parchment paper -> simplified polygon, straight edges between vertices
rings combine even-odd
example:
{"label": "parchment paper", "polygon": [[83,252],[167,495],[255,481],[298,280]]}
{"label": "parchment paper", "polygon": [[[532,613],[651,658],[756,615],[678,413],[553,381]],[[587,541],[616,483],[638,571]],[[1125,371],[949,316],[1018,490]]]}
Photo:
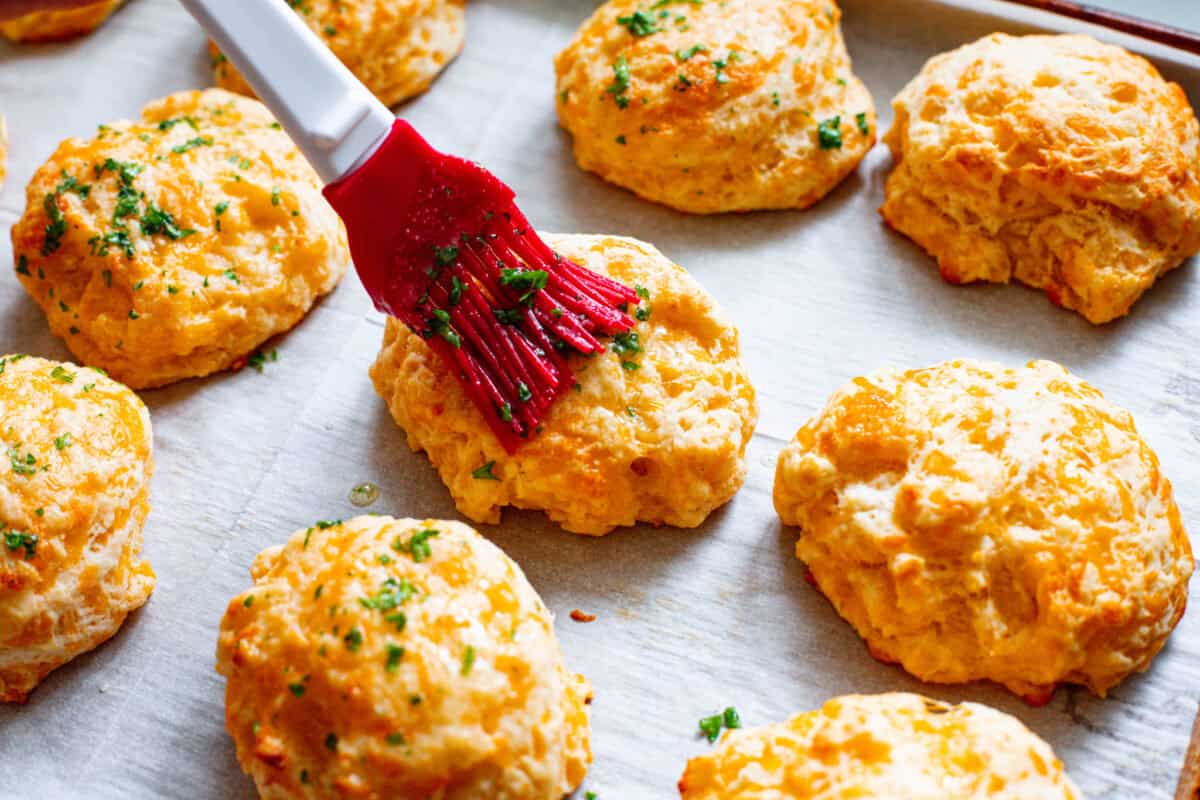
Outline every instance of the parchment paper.
{"label": "parchment paper", "polygon": [[[401,109],[437,146],[482,161],[517,189],[523,210],[545,230],[621,233],[650,241],[698,276],[740,326],[746,362],[760,394],[761,422],[749,452],[749,480],[739,496],[697,531],[637,527],[598,540],[565,534],[537,513],[507,513],[503,524],[483,531],[519,562],[553,611],[568,664],[592,679],[595,762],[585,786],[604,800],[672,797],[686,758],[710,748],[697,735],[697,719],[733,704],[747,726],[775,722],[841,693],[908,690],[952,701],[977,700],[1014,714],[1050,742],[1091,798],[1167,798],[1178,774],[1200,688],[1200,605],[1197,600],[1148,674],[1128,680],[1103,701],[1082,690],[1062,690],[1048,707],[1033,710],[995,686],[927,686],[871,659],[858,637],[807,583],[792,552],[795,532],[780,527],[769,500],[774,462],[781,445],[847,379],[886,365],[918,367],[951,357],[975,356],[1017,364],[1038,356],[1061,361],[1131,410],[1174,484],[1189,528],[1200,531],[1200,352],[1200,284],[1193,264],[1160,281],[1126,320],[1098,329],[1021,287],[950,288],[922,252],[883,227],[876,212],[890,159],[881,145],[838,190],[809,212],[690,218],[641,201],[578,170],[554,118],[552,58],[595,4],[586,0],[471,0],[467,50],[426,95]],[[424,457],[411,454],[366,377],[383,329],[353,275],[293,332],[278,341],[279,363],[144,393],[155,427],[157,470],[144,540],[160,582],[151,600],[112,641],[52,674],[25,706],[0,708],[0,797],[250,798],[254,787],[239,771],[223,726],[223,682],[213,671],[216,626],[229,598],[248,584],[252,556],[314,520],[353,515],[346,493],[358,482],[371,479],[384,489],[374,513],[455,517],[450,498]],[[136,114],[146,100],[210,83],[202,33],[170,0],[134,0],[96,35],[64,46],[0,49],[0,99],[11,137],[10,172],[0,200],[0,221],[7,230],[24,206],[24,183],[63,136],[92,134],[97,123]],[[874,93],[887,129],[890,98],[929,56],[997,29],[1023,33],[1046,18],[981,3],[944,5],[926,0],[845,0],[846,30],[856,67]],[[0,349],[68,358],[10,272],[0,269]],[[1200,64],[1153,49],[1163,70],[1200,102]],[[1174,0],[1179,23],[1200,28],[1200,4]],[[576,606],[599,616],[592,624],[573,623],[566,614]],[[0,263],[12,263],[5,235]]]}

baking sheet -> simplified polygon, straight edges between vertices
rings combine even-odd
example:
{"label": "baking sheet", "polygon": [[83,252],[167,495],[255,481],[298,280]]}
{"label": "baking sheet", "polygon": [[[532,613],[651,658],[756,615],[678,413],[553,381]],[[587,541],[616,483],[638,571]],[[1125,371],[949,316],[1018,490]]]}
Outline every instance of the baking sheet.
{"label": "baking sheet", "polygon": [[[513,513],[483,531],[519,562],[554,613],[568,664],[592,679],[594,764],[584,787],[602,798],[670,798],[687,758],[710,747],[696,736],[698,718],[734,704],[747,725],[775,722],[846,692],[918,691],[949,701],[974,700],[1014,714],[1051,742],[1084,792],[1091,798],[1167,798],[1175,785],[1200,687],[1200,605],[1197,600],[1148,674],[1126,681],[1104,701],[1076,688],[1060,691],[1050,706],[1033,710],[995,686],[928,686],[871,659],[858,637],[805,581],[792,551],[795,533],[779,525],[769,497],[775,458],[782,445],[840,383],[885,365],[919,367],[950,357],[975,356],[1016,364],[1038,356],[1063,362],[1132,411],[1174,483],[1186,523],[1200,531],[1200,500],[1192,490],[1200,476],[1200,285],[1194,264],[1169,275],[1136,306],[1132,318],[1098,329],[1022,287],[950,288],[921,252],[883,227],[876,213],[890,159],[881,145],[834,194],[808,212],[690,218],[644,202],[579,171],[554,120],[552,58],[596,4],[587,0],[471,0],[467,50],[425,96],[401,109],[437,146],[484,162],[517,189],[522,208],[546,230],[629,234],[654,243],[705,283],[741,328],[745,362],[759,391],[762,419],[749,452],[749,481],[736,499],[697,531],[638,527],[599,540],[565,534],[537,513]],[[0,708],[0,797],[251,798],[254,786],[240,773],[223,726],[223,682],[213,671],[216,629],[228,599],[247,585],[252,556],[315,519],[353,515],[346,493],[364,479],[384,489],[372,512],[454,518],[452,502],[424,457],[411,454],[365,375],[381,339],[382,323],[352,275],[292,333],[278,340],[279,363],[144,393],[155,427],[157,470],[144,540],[160,582],[151,600],[112,641],[52,674],[24,706]],[[0,107],[9,119],[10,174],[0,199],[0,225],[7,229],[23,209],[24,183],[61,137],[91,134],[97,123],[135,114],[146,101],[173,91],[210,84],[202,33],[171,0],[135,0],[96,35],[64,46],[0,49]],[[874,93],[886,130],[889,100],[928,56],[995,30],[1026,32],[1047,18],[995,5],[904,0],[845,0],[846,32],[857,69]],[[9,273],[0,274],[0,349],[68,358],[36,307]],[[1200,102],[1200,62],[1155,49],[1160,67]],[[1200,6],[1173,0],[1178,22],[1200,28]],[[592,624],[575,624],[566,615],[576,606],[599,616]],[[11,263],[5,235],[0,263]]]}

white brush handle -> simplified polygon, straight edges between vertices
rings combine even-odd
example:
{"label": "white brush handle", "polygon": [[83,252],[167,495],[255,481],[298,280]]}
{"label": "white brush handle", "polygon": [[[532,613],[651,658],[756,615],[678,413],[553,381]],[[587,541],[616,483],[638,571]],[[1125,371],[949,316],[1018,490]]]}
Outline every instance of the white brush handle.
{"label": "white brush handle", "polygon": [[181,0],[182,5],[190,12],[263,101],[327,184],[345,177],[370,156],[387,135],[396,117],[345,67],[283,0]]}

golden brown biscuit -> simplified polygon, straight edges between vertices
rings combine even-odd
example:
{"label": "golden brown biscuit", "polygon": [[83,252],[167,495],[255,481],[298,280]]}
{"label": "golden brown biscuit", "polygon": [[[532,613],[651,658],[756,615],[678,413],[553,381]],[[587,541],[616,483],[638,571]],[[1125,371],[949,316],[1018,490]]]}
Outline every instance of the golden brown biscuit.
{"label": "golden brown biscuit", "polygon": [[609,351],[593,358],[571,357],[578,385],[555,403],[538,434],[512,455],[507,454],[443,362],[416,336],[395,319],[388,320],[381,351],[370,372],[374,383],[415,451],[425,450],[452,494],[459,512],[478,522],[498,523],[503,506],[544,510],[568,531],[598,535],[639,521],[693,528],[738,491],[745,479],[744,453],[758,419],[755,393],[740,362],[738,334],[702,287],[650,245],[621,237],[545,235],[546,242],[565,257],[640,290],[644,298],[634,334],[613,340]]}
{"label": "golden brown biscuit", "polygon": [[321,195],[319,178],[260,103],[217,89],[176,94],[146,106],[141,121],[103,125],[94,139],[67,139],[33,177],[27,189],[27,210],[12,232],[16,270],[21,283],[45,311],[51,328],[82,362],[100,367],[135,389],[153,387],[233,367],[267,339],[298,324],[317,298],[333,289],[350,260],[342,223]]}
{"label": "golden brown biscuit", "polygon": [[902,798],[906,800],[1077,800],[1082,797],[1047,744],[1010,715],[971,702],[952,706],[913,694],[895,693],[871,696],[851,695],[832,699],[819,710],[796,715],[785,723],[728,732],[714,753],[691,759],[678,785],[683,800],[775,800],[779,798],[804,798],[808,800],[847,800],[851,798]]}
{"label": "golden brown biscuit", "polygon": [[124,4],[125,0],[104,0],[68,10],[35,12],[0,22],[0,34],[14,42],[34,43],[64,40],[86,35],[102,25],[117,8]]}
{"label": "golden brown biscuit", "polygon": [[227,678],[226,722],[242,766],[255,780],[262,798],[341,798],[557,800],[580,784],[591,760],[588,710],[592,690],[586,679],[565,669],[547,609],[515,563],[471,528],[456,522],[364,516],[346,522],[322,522],[294,534],[285,546],[262,551],[251,569],[255,585],[231,601],[221,624],[217,670]]}
{"label": "golden brown biscuit", "polygon": [[835,393],[823,411],[801,429],[779,456],[774,492],[775,506],[785,524],[801,527],[796,553],[808,566],[818,587],[865,639],[876,657],[898,663],[920,679],[940,683],[990,679],[1029,699],[1046,699],[1057,683],[1082,683],[1101,695],[1131,673],[1146,669],[1183,613],[1193,565],[1190,546],[1168,480],[1160,474],[1157,457],[1137,433],[1131,415],[1107,402],[1100,392],[1052,362],[1038,361],[1016,370],[969,360],[906,372],[887,370],[857,379]]}
{"label": "golden brown biscuit", "polygon": [[115,634],[128,614],[145,604],[155,585],[154,572],[141,556],[142,528],[149,509],[148,493],[153,467],[151,425],[147,409],[133,392],[94,370],[28,356],[0,356],[0,430],[5,456],[0,476],[0,701],[22,703],[35,686],[53,670]]}
{"label": "golden brown biscuit", "polygon": [[[343,63],[385,104],[391,106],[425,91],[442,70],[462,50],[465,34],[465,0],[289,0],[290,5]],[[221,87],[253,97],[253,91],[236,69],[214,45],[210,44],[215,81]]]}
{"label": "golden brown biscuit", "polygon": [[556,60],[559,121],[573,136],[576,159],[581,167],[649,199],[686,212],[703,213],[806,207],[815,203],[850,173],[876,141],[875,109],[869,92],[853,73],[840,28],[840,11],[833,0],[730,0],[700,4],[678,3],[647,7],[638,0],[612,0],[599,7]]}
{"label": "golden brown biscuit", "polygon": [[894,101],[895,123],[885,138],[896,161],[881,212],[889,224],[915,241],[937,259],[942,276],[951,283],[1019,281],[1046,291],[1050,299],[1098,324],[1123,316],[1160,275],[1200,250],[1200,127],[1181,87],[1165,81],[1147,60],[1085,36],[1011,36],[996,34],[932,59]]}

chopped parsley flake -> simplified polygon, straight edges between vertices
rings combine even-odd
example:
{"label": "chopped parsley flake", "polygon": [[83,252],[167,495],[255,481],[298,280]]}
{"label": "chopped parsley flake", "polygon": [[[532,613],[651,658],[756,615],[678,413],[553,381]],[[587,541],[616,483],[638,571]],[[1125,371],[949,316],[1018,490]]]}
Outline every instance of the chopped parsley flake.
{"label": "chopped parsley flake", "polygon": [[500,270],[501,275],[499,282],[502,285],[524,293],[519,300],[524,302],[531,298],[534,293],[545,288],[548,281],[548,272],[541,270],[530,270],[506,268]]}
{"label": "chopped parsley flake", "polygon": [[458,305],[461,300],[463,291],[467,288],[460,280],[457,275],[450,278],[452,283],[450,292],[448,294],[448,302],[451,307]]}
{"label": "chopped parsley flake", "polygon": [[264,368],[267,363],[273,363],[278,361],[278,353],[276,348],[273,348],[269,351],[257,351],[247,358],[246,364],[261,374],[264,372]]}
{"label": "chopped parsley flake", "polygon": [[72,383],[75,379],[75,374],[70,372],[61,365],[56,365],[49,373],[51,378],[63,383]]}
{"label": "chopped parsley flake", "polygon": [[[370,597],[359,598],[359,603],[365,608],[374,610],[387,611],[392,610],[418,593],[416,587],[407,580],[390,577],[383,581],[378,592]],[[396,550],[402,550],[398,546]]]}
{"label": "chopped parsley flake", "polygon": [[447,246],[445,247],[435,247],[434,251],[435,263],[440,267],[448,266],[454,263],[458,260],[459,252],[459,248],[455,246]]}
{"label": "chopped parsley flake", "polygon": [[614,81],[605,91],[614,96],[614,100],[619,109],[625,109],[630,102],[627,92],[629,88],[631,76],[627,59],[622,54],[613,65]]}
{"label": "chopped parsley flake", "polygon": [[361,631],[357,627],[353,627],[343,638],[346,648],[351,652],[356,652],[361,646],[363,642],[363,636]]}
{"label": "chopped parsley flake", "polygon": [[324,744],[326,748],[334,752],[336,752],[338,748],[338,738],[336,734],[330,731],[324,739]]}
{"label": "chopped parsley flake", "polygon": [[706,45],[698,43],[686,49],[678,49],[675,54],[678,61],[682,63],[688,61],[699,53],[708,51]]}
{"label": "chopped parsley flake", "polygon": [[196,233],[194,229],[180,229],[172,215],[159,207],[151,200],[147,205],[146,210],[140,218],[140,226],[144,235],[162,234],[172,240],[177,240]]}
{"label": "chopped parsley flake", "polygon": [[472,471],[472,477],[477,480],[487,480],[498,481],[501,479],[493,473],[496,462],[494,460],[486,463],[480,467]]}
{"label": "chopped parsley flake", "polygon": [[476,657],[476,652],[474,646],[468,645],[465,650],[462,659],[462,663],[460,672],[464,676],[469,675],[473,668]]}
{"label": "chopped parsley flake", "polygon": [[405,744],[405,738],[401,732],[391,732],[385,737],[385,741],[390,745],[397,746]]}
{"label": "chopped parsley flake", "polygon": [[499,323],[509,325],[518,325],[524,318],[524,313],[519,309],[512,309],[494,308],[493,313]]}
{"label": "chopped parsley flake", "polygon": [[182,116],[163,120],[158,123],[158,130],[165,132],[171,129],[176,125],[182,123],[186,124],[194,130],[198,130],[198,126],[196,120],[188,114]]}
{"label": "chopped parsley flake", "polygon": [[394,672],[398,667],[405,653],[404,647],[389,643],[386,646],[386,653],[385,670],[389,672]]}
{"label": "chopped parsley flake", "polygon": [[63,451],[72,444],[71,435],[70,433],[66,433],[54,438],[54,446],[59,451]]}
{"label": "chopped parsley flake", "polygon": [[428,329],[431,334],[436,334],[448,343],[456,348],[461,348],[461,338],[453,329],[450,324],[450,317],[449,313],[442,309],[434,309],[432,312],[432,317],[427,321]]}
{"label": "chopped parsley flake", "polygon": [[632,35],[640,38],[659,32],[654,15],[640,9],[628,16],[618,17],[617,23],[627,28]]}
{"label": "chopped parsley flake", "polygon": [[398,552],[407,552],[412,558],[414,562],[419,563],[431,557],[431,547],[428,540],[439,535],[439,531],[432,529],[424,529],[414,533],[406,543],[401,537],[397,537],[391,546]]}
{"label": "chopped parsley flake", "polygon": [[820,122],[818,126],[818,140],[820,148],[824,150],[841,149],[843,143],[841,129],[841,120],[840,116],[835,116]]}
{"label": "chopped parsley flake", "polygon": [[101,236],[92,237],[88,242],[93,255],[106,256],[112,247],[116,247],[122,251],[127,258],[132,258],[135,252],[135,247],[126,230],[122,228],[110,231]]}
{"label": "chopped parsley flake", "polygon": [[865,112],[857,113],[855,117],[856,124],[860,132],[865,136],[870,135],[870,126]]}
{"label": "chopped parsley flake", "polygon": [[289,690],[297,699],[304,696],[306,688],[303,683],[292,683],[287,686]]}
{"label": "chopped parsley flake", "polygon": [[211,146],[213,143],[213,138],[205,136],[197,136],[181,144],[171,148],[171,152],[178,154],[182,154],[201,146]]}
{"label": "chopped parsley flake", "polygon": [[614,336],[611,346],[611,350],[615,353],[623,355],[626,354],[634,354],[642,352],[639,336],[637,332],[622,332]]}
{"label": "chopped parsley flake", "polygon": [[36,547],[38,542],[38,538],[35,534],[9,529],[0,528],[3,533],[4,542],[6,546],[10,551],[25,550],[25,556],[26,560],[32,559],[36,554]]}
{"label": "chopped parsley flake", "polygon": [[728,707],[722,713],[703,718],[699,722],[699,728],[701,732],[710,743],[714,743],[719,738],[722,727],[729,730],[741,728],[740,716],[734,707]]}

